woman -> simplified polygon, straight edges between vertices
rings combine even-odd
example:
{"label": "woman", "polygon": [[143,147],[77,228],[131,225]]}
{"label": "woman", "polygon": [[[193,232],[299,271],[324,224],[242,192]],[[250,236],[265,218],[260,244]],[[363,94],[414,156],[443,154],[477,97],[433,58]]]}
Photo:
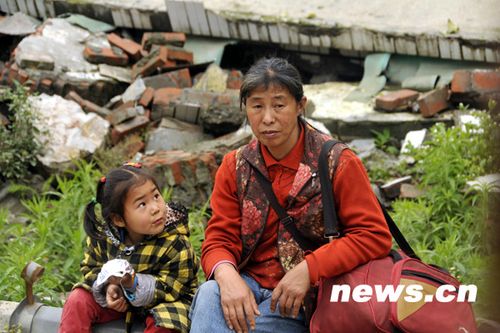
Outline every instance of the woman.
{"label": "woman", "polygon": [[[296,68],[282,58],[261,59],[250,68],[244,79],[240,92],[240,102],[245,109],[249,124],[256,138],[247,145],[226,155],[217,173],[211,203],[213,214],[207,225],[202,251],[202,265],[208,281],[199,288],[190,313],[192,321],[191,332],[246,332],[253,330],[260,332],[308,332],[302,305],[307,293],[319,280],[344,273],[372,259],[387,256],[391,246],[391,237],[362,163],[345,145],[335,145],[330,154],[330,170],[334,171],[333,185],[337,210],[343,236],[328,243],[323,236],[322,205],[317,163],[322,144],[330,138],[311,127],[302,118],[307,100],[304,95],[300,75]],[[294,219],[297,227],[304,236],[318,244],[318,249],[310,253],[304,253],[277,217],[255,176],[257,169],[268,178],[279,202]]]}

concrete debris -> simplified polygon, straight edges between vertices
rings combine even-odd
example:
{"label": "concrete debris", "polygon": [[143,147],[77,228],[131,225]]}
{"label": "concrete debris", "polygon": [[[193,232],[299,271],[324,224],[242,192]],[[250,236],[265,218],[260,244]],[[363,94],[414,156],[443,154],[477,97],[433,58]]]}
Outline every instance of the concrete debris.
{"label": "concrete debris", "polygon": [[212,137],[203,133],[202,127],[170,118],[163,118],[158,128],[150,132],[147,142],[145,152],[150,155],[160,151],[180,149],[184,149],[187,145],[191,145],[211,139]]}
{"label": "concrete debris", "polygon": [[486,191],[490,193],[500,193],[500,174],[491,174],[482,176],[475,179],[466,183],[466,190]]}
{"label": "concrete debris", "polygon": [[122,95],[122,101],[125,103],[132,101],[134,102],[138,101],[146,89],[146,87],[144,81],[140,78],[134,81],[125,91]]}
{"label": "concrete debris", "polygon": [[15,36],[21,36],[30,34],[35,33],[36,29],[41,23],[40,21],[29,16],[21,12],[18,12],[13,15],[9,16],[2,20],[0,20],[0,34]]}
{"label": "concrete debris", "polygon": [[406,176],[394,180],[385,184],[381,186],[380,187],[381,190],[387,198],[392,199],[398,198],[401,192],[401,188],[402,184],[407,184],[411,183],[412,177],[410,176]]}
{"label": "concrete debris", "polygon": [[50,169],[62,171],[72,160],[92,153],[103,144],[109,128],[109,122],[94,113],[85,113],[75,101],[66,100],[59,96],[50,96],[43,94],[42,95],[28,97],[35,113],[40,117],[35,126],[41,131],[38,139],[42,144],[44,151],[38,158],[41,163]]}
{"label": "concrete debris", "polygon": [[365,159],[369,157],[377,148],[376,149],[375,140],[373,139],[356,139],[348,143],[349,147],[354,150],[358,157],[364,160]]}
{"label": "concrete debris", "polygon": [[114,79],[118,81],[126,83],[130,83],[132,82],[132,78],[131,69],[126,67],[113,66],[105,64],[98,64],[99,72],[102,76]]}
{"label": "concrete debris", "polygon": [[427,134],[427,129],[424,129],[416,131],[411,131],[406,134],[405,138],[401,147],[400,154],[404,155],[408,153],[409,151],[409,147],[417,148],[421,146],[425,139]]}
{"label": "concrete debris", "polygon": [[103,32],[107,32],[111,31],[115,29],[115,27],[111,25],[101,21],[96,20],[80,14],[66,14],[60,17],[65,19],[71,23],[87,30],[92,33]]}

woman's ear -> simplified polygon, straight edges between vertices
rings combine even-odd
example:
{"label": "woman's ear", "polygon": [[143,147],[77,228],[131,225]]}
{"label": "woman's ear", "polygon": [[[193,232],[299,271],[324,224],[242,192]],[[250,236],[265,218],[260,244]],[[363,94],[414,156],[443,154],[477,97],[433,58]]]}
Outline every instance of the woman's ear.
{"label": "woman's ear", "polygon": [[125,227],[125,223],[124,219],[121,216],[114,214],[111,215],[111,220],[113,224],[117,227]]}
{"label": "woman's ear", "polygon": [[305,111],[306,113],[307,97],[305,96],[303,96],[299,102],[298,104],[300,112],[304,117],[306,116]]}

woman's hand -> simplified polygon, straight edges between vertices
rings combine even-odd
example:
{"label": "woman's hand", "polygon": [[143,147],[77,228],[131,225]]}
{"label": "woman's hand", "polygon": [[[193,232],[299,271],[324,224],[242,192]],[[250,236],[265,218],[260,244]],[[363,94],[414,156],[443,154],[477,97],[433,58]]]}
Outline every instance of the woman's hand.
{"label": "woman's hand", "polygon": [[106,295],[107,307],[116,311],[120,312],[124,312],[128,309],[128,305],[123,296],[123,293],[120,286],[115,284],[109,284],[107,287],[106,291]]}
{"label": "woman's hand", "polygon": [[219,286],[221,297],[221,304],[223,311],[224,317],[229,328],[239,333],[241,332],[248,333],[248,322],[252,331],[255,330],[255,316],[260,315],[253,293],[245,282],[240,276],[234,267],[230,264],[220,264],[213,275]]}
{"label": "woman's hand", "polygon": [[310,281],[308,267],[306,261],[304,260],[291,270],[286,273],[274,290],[272,294],[270,308],[272,312],[275,312],[277,303],[279,303],[279,308],[281,316],[287,316],[295,318],[298,316],[304,298],[310,287]]}

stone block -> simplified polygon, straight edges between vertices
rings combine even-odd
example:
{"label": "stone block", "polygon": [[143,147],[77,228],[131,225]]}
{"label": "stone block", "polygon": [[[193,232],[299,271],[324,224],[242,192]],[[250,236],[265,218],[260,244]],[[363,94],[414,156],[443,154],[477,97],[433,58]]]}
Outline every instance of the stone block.
{"label": "stone block", "polygon": [[144,109],[141,105],[136,107],[134,102],[127,102],[120,106],[119,108],[112,110],[106,118],[113,126],[117,125],[126,121],[139,115],[144,115]]}
{"label": "stone block", "polygon": [[46,54],[36,54],[25,52],[21,52],[16,58],[21,68],[28,68],[42,70],[48,70],[50,71],[54,69],[54,59],[50,55]]}
{"label": "stone block", "polygon": [[90,113],[90,112],[95,113],[104,118],[105,118],[109,115],[110,111],[108,109],[101,107],[98,105],[88,100],[84,100],[82,107],[82,108],[85,112]]}
{"label": "stone block", "polygon": [[378,96],[375,101],[376,108],[388,111],[398,111],[403,110],[409,108],[411,103],[418,99],[419,93],[416,91],[408,89],[404,89],[396,91],[390,92]]}
{"label": "stone block", "polygon": [[448,107],[449,92],[447,85],[445,87],[433,90],[428,92],[421,95],[417,101],[419,110],[423,117],[431,117]]}
{"label": "stone block", "polygon": [[188,122],[193,124],[197,124],[198,123],[198,119],[200,112],[200,105],[192,103],[185,103],[181,104],[178,104],[175,109],[175,113],[174,117],[179,120]]}
{"label": "stone block", "polygon": [[406,176],[404,177],[396,179],[381,186],[380,187],[380,188],[383,193],[387,198],[392,199],[397,198],[400,194],[400,192],[402,184],[407,184],[411,183],[411,176]]}

